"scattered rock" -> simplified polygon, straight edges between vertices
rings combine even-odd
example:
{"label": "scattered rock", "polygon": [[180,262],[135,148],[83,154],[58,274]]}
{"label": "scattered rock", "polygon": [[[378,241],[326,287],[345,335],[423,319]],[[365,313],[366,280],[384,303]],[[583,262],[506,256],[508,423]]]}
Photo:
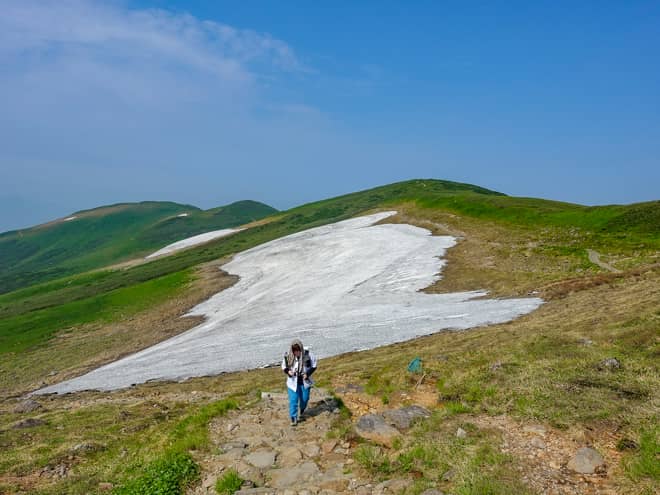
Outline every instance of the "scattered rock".
{"label": "scattered rock", "polygon": [[101,451],[106,449],[106,446],[95,442],[85,442],[74,445],[69,451],[74,454],[83,454],[96,452]]}
{"label": "scattered rock", "polygon": [[567,467],[576,472],[584,474],[592,474],[598,472],[602,472],[607,468],[604,460],[600,453],[591,448],[583,447],[578,450],[573,458],[568,462]]}
{"label": "scattered rock", "polygon": [[342,387],[338,387],[336,390],[337,393],[363,393],[364,391],[364,387],[360,385],[349,383]]}
{"label": "scattered rock", "polygon": [[298,448],[294,447],[284,447],[280,452],[278,456],[278,464],[283,467],[292,467],[297,465],[302,459],[302,454]]}
{"label": "scattered rock", "polygon": [[431,416],[431,414],[429,410],[423,407],[416,405],[409,406],[397,409],[384,411],[383,414],[384,418],[393,426],[400,429],[406,429],[410,427],[415,420],[427,418]]}
{"label": "scattered rock", "polygon": [[593,345],[593,341],[591,339],[585,338],[580,338],[578,342],[582,345],[589,346]]}
{"label": "scattered rock", "polygon": [[432,489],[427,489],[419,494],[422,495],[444,495],[444,493],[436,489],[430,488]]}
{"label": "scattered rock", "polygon": [[274,495],[277,493],[275,489],[263,487],[256,488],[245,488],[233,493],[235,495]]}
{"label": "scattered rock", "polygon": [[491,372],[495,372],[499,370],[503,367],[503,363],[500,361],[496,361],[489,366],[489,369]]}
{"label": "scattered rock", "polygon": [[303,445],[302,444],[301,450],[304,455],[308,458],[313,458],[318,457],[320,453],[320,449],[318,445],[314,442],[310,442]]}
{"label": "scattered rock", "polygon": [[266,450],[260,450],[262,451],[257,451],[245,456],[245,460],[251,465],[260,469],[265,469],[270,467],[274,465],[276,457],[276,453],[274,451]]}
{"label": "scattered rock", "polygon": [[635,451],[639,449],[639,444],[633,440],[629,438],[624,437],[617,442],[616,446],[617,450],[621,451],[625,451],[627,450],[631,451]]}
{"label": "scattered rock", "polygon": [[535,424],[537,425],[527,425],[523,427],[523,431],[527,433],[530,433],[542,436],[545,436],[547,432],[546,428],[542,425],[541,425]]}
{"label": "scattered rock", "polygon": [[362,437],[388,447],[391,447],[394,439],[400,437],[400,432],[395,428],[386,423],[383,416],[375,414],[368,414],[360,417],[355,427],[355,430],[358,435]]}
{"label": "scattered rock", "polygon": [[18,404],[14,409],[13,413],[29,413],[34,411],[42,407],[40,403],[32,399],[28,399]]}
{"label": "scattered rock", "polygon": [[547,448],[545,443],[541,438],[537,437],[533,437],[530,443],[532,446],[538,449],[543,449]]}
{"label": "scattered rock", "polygon": [[22,429],[35,427],[44,425],[47,423],[41,419],[35,418],[27,418],[27,419],[20,421],[12,426],[12,429]]}
{"label": "scattered rock", "polygon": [[615,371],[621,369],[621,362],[617,358],[611,357],[606,359],[605,359],[598,364],[598,369],[601,370]]}
{"label": "scattered rock", "polygon": [[272,487],[279,488],[295,487],[310,481],[310,479],[319,475],[319,471],[318,466],[313,462],[309,461],[301,464],[295,467],[276,469],[269,471],[270,479],[270,483]]}
{"label": "scattered rock", "polygon": [[402,479],[392,479],[380,483],[375,486],[372,493],[375,495],[393,494],[397,494],[402,492],[411,485],[410,481]]}
{"label": "scattered rock", "polygon": [[221,446],[221,451],[226,452],[233,449],[244,449],[249,445],[245,442],[241,441],[234,441],[225,443]]}
{"label": "scattered rock", "polygon": [[444,481],[450,481],[455,477],[456,473],[454,469],[451,469],[442,474],[442,480]]}
{"label": "scattered rock", "polygon": [[337,440],[331,439],[323,442],[321,446],[321,450],[322,450],[324,454],[328,454],[333,451],[333,450],[337,445]]}
{"label": "scattered rock", "polygon": [[112,490],[114,486],[113,483],[107,482],[100,482],[98,485],[99,492],[100,491],[110,491]]}
{"label": "scattered rock", "polygon": [[467,437],[467,433],[463,428],[459,427],[456,432],[456,437],[459,438],[463,439]]}
{"label": "scattered rock", "polygon": [[262,392],[261,394],[261,398],[264,399],[277,400],[281,400],[288,399],[288,397],[286,393],[280,392]]}

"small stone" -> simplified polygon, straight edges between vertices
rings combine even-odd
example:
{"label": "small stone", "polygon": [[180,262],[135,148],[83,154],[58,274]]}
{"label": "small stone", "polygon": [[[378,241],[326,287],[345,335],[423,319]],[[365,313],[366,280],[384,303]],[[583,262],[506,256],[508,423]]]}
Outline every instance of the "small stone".
{"label": "small stone", "polygon": [[589,346],[593,345],[593,341],[591,339],[585,338],[580,338],[578,342],[582,345]]}
{"label": "small stone", "polygon": [[321,445],[321,450],[322,450],[324,454],[328,454],[333,451],[333,450],[337,445],[337,440],[331,439],[324,441]]}
{"label": "small stone", "polygon": [[100,491],[108,491],[112,490],[114,486],[113,483],[107,482],[100,482],[98,485],[99,492]]}
{"label": "small stone", "polygon": [[444,495],[444,493],[436,489],[432,488],[431,489],[427,489],[419,494],[422,495]]}
{"label": "small stone", "polygon": [[613,371],[621,369],[621,363],[616,357],[612,357],[602,360],[598,365],[598,369],[602,370],[606,370]]}
{"label": "small stone", "polygon": [[72,453],[77,454],[91,453],[105,450],[107,446],[94,442],[85,442],[74,445],[70,450]]}
{"label": "small stone", "polygon": [[245,449],[248,445],[246,442],[242,441],[231,441],[233,442],[229,442],[225,443],[220,447],[223,452],[226,452],[233,449]]}
{"label": "small stone", "polygon": [[442,474],[442,480],[444,481],[450,481],[455,477],[456,473],[454,469],[451,469]]}
{"label": "small stone", "polygon": [[463,439],[467,437],[467,433],[463,428],[459,427],[456,432],[456,437],[459,438]]}
{"label": "small stone", "polygon": [[282,392],[262,392],[261,394],[261,398],[267,400],[283,400],[288,398],[287,394]]}
{"label": "small stone", "polygon": [[605,462],[600,453],[593,449],[588,447],[583,447],[578,450],[573,458],[568,462],[567,467],[576,472],[584,474],[592,474],[596,472],[601,472],[605,470],[606,466]]}
{"label": "small stone", "polygon": [[229,434],[231,432],[238,427],[238,425],[233,423],[228,423],[230,424],[227,424],[226,430]]}
{"label": "small stone", "polygon": [[22,429],[36,427],[41,426],[46,424],[46,422],[40,419],[36,418],[29,418],[24,420],[20,421],[12,426],[12,429]]}
{"label": "small stone", "polygon": [[495,372],[499,370],[503,367],[503,363],[500,361],[496,361],[489,366],[489,369],[491,372]]}
{"label": "small stone", "polygon": [[29,413],[41,408],[42,408],[40,403],[32,399],[28,399],[18,404],[14,409],[14,413]]}
{"label": "small stone", "polygon": [[538,449],[543,449],[547,448],[545,443],[541,438],[537,437],[533,437],[530,443],[532,446]]}

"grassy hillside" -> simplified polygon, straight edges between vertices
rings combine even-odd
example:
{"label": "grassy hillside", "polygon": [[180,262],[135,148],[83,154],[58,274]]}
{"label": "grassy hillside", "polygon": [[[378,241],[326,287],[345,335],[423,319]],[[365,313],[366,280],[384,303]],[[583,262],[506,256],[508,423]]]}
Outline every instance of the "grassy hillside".
{"label": "grassy hillside", "polygon": [[[46,407],[24,416],[12,412],[18,394],[71,377],[185,330],[197,322],[176,318],[193,305],[233,282],[216,269],[234,253],[284,235],[377,209],[396,209],[400,214],[386,221],[410,223],[461,239],[449,252],[442,279],[426,291],[437,292],[487,288],[500,297],[537,293],[547,301],[542,308],[514,322],[457,333],[442,333],[413,341],[321,361],[318,382],[332,388],[351,382],[365,387],[359,405],[348,404],[356,415],[365,402],[376,408],[402,404],[423,396],[433,405],[434,417],[394,448],[380,451],[352,436],[344,417],[331,434],[349,442],[355,451],[355,469],[363,469],[377,483],[381,478],[415,476],[414,494],[433,484],[448,493],[511,493],[545,468],[534,464],[538,451],[519,457],[517,451],[500,452],[500,439],[528,448],[523,426],[544,424],[548,448],[538,459],[547,465],[551,447],[592,444],[608,457],[608,475],[600,478],[616,493],[650,493],[660,480],[657,470],[660,373],[658,366],[658,323],[660,316],[660,202],[592,207],[528,198],[514,198],[466,184],[429,180],[394,184],[300,206],[238,234],[135,267],[83,273],[0,295],[0,343],[9,351],[0,354],[0,422],[4,460],[0,464],[0,491],[19,492],[19,485],[31,493],[98,493],[99,482],[128,483],[148,465],[168,473],[184,461],[163,459],[164,454],[182,456],[193,466],[216,451],[208,443],[206,426],[228,403],[216,402],[232,393],[244,409],[255,396],[244,391],[282,386],[280,372],[264,370],[197,379],[178,384],[154,383],[113,394],[88,393],[40,399]],[[426,375],[422,385],[404,369],[414,356],[422,356]],[[73,468],[65,478],[37,476],[42,469],[65,464]],[[612,274],[588,260],[587,248],[621,271]],[[28,430],[12,429],[12,425],[28,416],[47,423]],[[70,454],[81,441],[103,444],[96,452]],[[195,442],[177,443],[183,425],[193,425]],[[598,363],[615,356],[622,362],[619,369],[605,369]],[[458,426],[469,432],[466,441],[458,441],[454,434]],[[455,479],[441,479],[447,470],[455,470]]]}
{"label": "grassy hillside", "polygon": [[192,206],[166,202],[148,202],[113,205],[74,213],[70,217],[27,229],[0,234],[0,293],[6,293],[19,288],[116,263],[149,253],[175,241],[207,231],[233,227],[272,215],[276,210],[264,204],[252,201],[241,201],[226,206],[204,211]]}

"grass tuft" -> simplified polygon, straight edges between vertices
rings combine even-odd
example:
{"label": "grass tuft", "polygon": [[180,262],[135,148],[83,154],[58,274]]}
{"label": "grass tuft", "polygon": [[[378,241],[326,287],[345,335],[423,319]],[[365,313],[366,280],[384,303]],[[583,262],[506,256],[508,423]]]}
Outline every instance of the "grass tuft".
{"label": "grass tuft", "polygon": [[242,484],[244,480],[240,476],[238,472],[234,469],[230,469],[224,473],[222,477],[217,480],[215,486],[216,492],[222,495],[232,495],[241,488]]}

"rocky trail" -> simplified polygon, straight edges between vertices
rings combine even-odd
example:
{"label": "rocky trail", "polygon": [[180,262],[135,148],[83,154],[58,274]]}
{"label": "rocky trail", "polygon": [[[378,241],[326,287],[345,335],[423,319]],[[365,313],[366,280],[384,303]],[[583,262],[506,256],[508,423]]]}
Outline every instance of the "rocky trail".
{"label": "rocky trail", "polygon": [[[329,438],[328,434],[341,414],[337,400],[321,389],[314,389],[305,418],[295,427],[290,425],[287,410],[287,398],[284,392],[263,393],[260,402],[214,420],[210,426],[212,453],[198,460],[202,468],[202,482],[189,490],[188,495],[214,494],[216,481],[230,470],[235,470],[244,482],[236,494],[289,495],[328,495],[343,493],[378,495],[411,493],[415,480],[411,477],[374,480],[352,458],[360,441]],[[607,436],[607,442],[595,442],[580,431],[562,431],[538,424],[521,424],[507,417],[474,416],[468,420],[473,429],[497,431],[501,442],[498,450],[514,457],[516,466],[526,484],[535,492],[551,495],[578,494],[619,494],[610,476],[621,458],[614,447],[613,435]],[[358,401],[359,387],[355,386],[339,396],[358,415],[353,417],[353,428],[356,435],[394,454],[392,446],[405,436],[413,421],[431,416],[430,410],[418,405],[376,410]],[[428,495],[452,493],[431,488],[421,493]],[[455,435],[473,435],[458,427]]]}
{"label": "rocky trail", "polygon": [[215,493],[215,483],[227,470],[234,469],[245,482],[238,494],[326,494],[348,492],[368,494],[375,493],[389,493],[384,486],[377,491],[373,491],[369,481],[360,479],[349,473],[347,467],[354,463],[351,457],[352,445],[348,442],[327,438],[326,434],[339,414],[338,402],[321,389],[314,389],[305,416],[296,427],[291,426],[288,418],[286,393],[263,393],[261,402],[255,406],[244,410],[236,411],[214,421],[210,426],[211,440],[216,447],[218,453],[200,460],[203,472],[202,483],[190,491],[190,495]]}

